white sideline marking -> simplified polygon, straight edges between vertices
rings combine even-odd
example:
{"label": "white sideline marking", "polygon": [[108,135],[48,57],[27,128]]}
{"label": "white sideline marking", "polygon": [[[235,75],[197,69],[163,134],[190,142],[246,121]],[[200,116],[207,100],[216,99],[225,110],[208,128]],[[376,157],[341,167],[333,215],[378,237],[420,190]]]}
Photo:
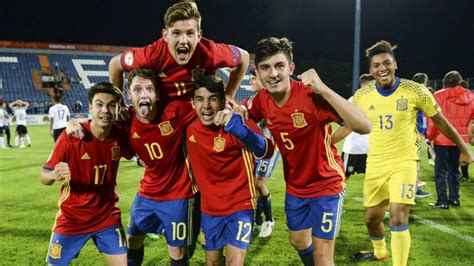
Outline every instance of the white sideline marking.
{"label": "white sideline marking", "polygon": [[[459,232],[446,226],[439,224],[431,220],[423,218],[417,215],[410,214],[410,216],[414,218],[419,222],[423,224],[427,225],[433,228],[461,239],[471,243],[474,243],[474,237],[467,235],[462,234]],[[363,202],[363,198],[359,197],[354,197],[353,199],[357,200],[355,201]]]}

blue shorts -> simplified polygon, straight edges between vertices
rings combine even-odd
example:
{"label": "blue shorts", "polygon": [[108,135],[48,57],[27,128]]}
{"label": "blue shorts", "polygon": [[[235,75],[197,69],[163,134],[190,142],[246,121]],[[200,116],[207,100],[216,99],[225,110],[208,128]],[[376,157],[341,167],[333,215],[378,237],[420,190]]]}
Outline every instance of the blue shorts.
{"label": "blue shorts", "polygon": [[210,216],[202,213],[201,220],[201,229],[204,236],[204,243],[202,243],[203,248],[207,251],[219,250],[224,248],[228,244],[243,249],[248,249],[251,240],[252,228],[254,221],[254,210],[246,210],[244,211],[239,211],[229,215],[223,216]]}
{"label": "blue shorts", "polygon": [[317,238],[331,240],[336,238],[339,232],[341,217],[343,210],[344,192],[336,195],[305,199],[296,197],[286,193],[285,206],[286,217],[289,230],[296,231],[312,228],[312,235]]}
{"label": "blue shorts", "polygon": [[267,159],[259,158],[256,159],[255,162],[256,167],[255,172],[255,176],[260,177],[272,178],[271,177],[273,172],[276,164],[280,156],[280,152],[276,149],[272,157]]}
{"label": "blue shorts", "polygon": [[161,234],[163,231],[169,245],[175,247],[185,247],[191,244],[192,228],[192,222],[193,198],[176,200],[155,200],[144,197],[137,193],[131,209],[130,218],[130,223],[127,232],[128,234],[133,236],[144,235],[148,233],[154,233]]}
{"label": "blue shorts", "polygon": [[80,250],[91,237],[99,251],[108,254],[126,254],[128,250],[127,246],[127,242],[124,231],[121,225],[106,228],[99,231],[85,234],[73,235],[67,235],[55,233],[52,233],[46,262],[50,264],[61,265],[68,265],[72,259],[77,258]]}

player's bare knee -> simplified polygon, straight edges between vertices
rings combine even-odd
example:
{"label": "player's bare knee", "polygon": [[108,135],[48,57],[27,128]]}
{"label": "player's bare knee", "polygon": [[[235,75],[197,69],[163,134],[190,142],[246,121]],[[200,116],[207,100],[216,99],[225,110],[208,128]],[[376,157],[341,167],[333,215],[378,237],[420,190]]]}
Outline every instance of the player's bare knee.
{"label": "player's bare knee", "polygon": [[180,247],[178,247],[168,246],[168,249],[170,257],[175,260],[178,260],[183,258],[185,254],[185,249]]}
{"label": "player's bare knee", "polygon": [[309,239],[309,240],[302,237],[298,237],[290,235],[289,238],[289,243],[298,250],[301,250],[306,248],[311,245],[311,239]]}

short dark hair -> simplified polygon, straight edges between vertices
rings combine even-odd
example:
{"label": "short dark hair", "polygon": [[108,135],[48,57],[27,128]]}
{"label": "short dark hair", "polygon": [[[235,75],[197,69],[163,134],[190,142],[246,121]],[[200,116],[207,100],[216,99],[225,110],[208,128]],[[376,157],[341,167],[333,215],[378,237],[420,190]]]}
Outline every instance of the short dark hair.
{"label": "short dark hair", "polygon": [[122,98],[122,94],[120,90],[112,84],[108,82],[99,82],[101,83],[97,83],[90,88],[88,94],[89,105],[90,103],[91,105],[93,97],[98,93],[105,93],[110,94],[116,97],[118,103]]}
{"label": "short dark hair", "polygon": [[255,51],[255,65],[257,66],[261,62],[276,54],[280,53],[284,54],[290,63],[293,62],[293,55],[292,51],[293,47],[293,42],[289,40],[289,39],[285,37],[281,38],[272,37],[268,37],[257,42],[257,45]]}
{"label": "short dark hair", "polygon": [[370,63],[373,56],[384,53],[387,53],[391,55],[393,59],[395,59],[394,50],[398,48],[398,47],[399,46],[390,44],[387,40],[381,40],[376,43],[367,49],[366,50],[366,55],[368,58]]}
{"label": "short dark hair", "polygon": [[468,89],[469,85],[467,81],[466,80],[462,80],[459,85],[467,89]]}
{"label": "short dark hair", "polygon": [[426,84],[428,81],[428,75],[425,73],[417,73],[412,77],[412,81],[414,81],[421,84]]}
{"label": "short dark hair", "polygon": [[360,75],[359,79],[359,83],[361,83],[362,85],[362,83],[374,80],[373,76],[370,74],[367,73],[365,74]]}
{"label": "short dark hair", "polygon": [[138,76],[144,78],[149,79],[153,82],[156,87],[157,83],[157,77],[156,72],[150,69],[136,68],[135,68],[130,71],[130,72],[128,76],[128,83],[130,87],[130,85],[135,77]]}
{"label": "short dark hair", "polygon": [[199,75],[195,77],[195,81],[193,85],[192,97],[193,96],[194,98],[195,92],[195,91],[202,87],[206,88],[209,92],[214,93],[216,93],[219,99],[224,101],[225,99],[224,86],[224,82],[219,78],[211,76],[205,75]]}
{"label": "short dark hair", "polygon": [[450,71],[444,76],[443,81],[443,86],[446,87],[453,87],[459,85],[460,85],[460,83],[463,79],[461,75],[458,71],[454,70]]}
{"label": "short dark hair", "polygon": [[256,72],[254,68],[253,67],[250,71],[250,75],[255,76],[256,76]]}
{"label": "short dark hair", "polygon": [[55,103],[59,103],[60,99],[60,96],[56,94],[55,95],[54,94],[52,98]]}

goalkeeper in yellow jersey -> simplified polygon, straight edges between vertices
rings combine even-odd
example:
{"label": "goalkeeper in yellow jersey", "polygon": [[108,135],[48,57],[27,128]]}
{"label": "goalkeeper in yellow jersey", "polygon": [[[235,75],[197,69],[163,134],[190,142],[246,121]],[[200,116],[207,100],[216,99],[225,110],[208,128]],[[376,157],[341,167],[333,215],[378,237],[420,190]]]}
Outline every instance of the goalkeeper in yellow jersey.
{"label": "goalkeeper in yellow jersey", "polygon": [[412,81],[396,77],[397,64],[393,50],[397,48],[386,41],[379,41],[365,51],[369,61],[369,69],[376,82],[360,89],[354,95],[353,102],[363,110],[372,122],[372,130],[369,136],[369,147],[364,188],[365,221],[375,252],[359,252],[353,257],[358,260],[370,259],[375,260],[387,259],[389,255],[385,241],[385,233],[383,221],[385,212],[388,208],[390,212],[390,222],[392,257],[393,265],[407,265],[411,241],[408,226],[410,207],[415,204],[417,170],[418,146],[422,144],[416,129],[416,119],[418,111],[422,111],[433,120],[439,130],[457,145],[461,152],[460,160],[461,164],[468,164],[472,161],[473,156],[460,136],[442,114],[438,105],[431,94],[425,86]]}

